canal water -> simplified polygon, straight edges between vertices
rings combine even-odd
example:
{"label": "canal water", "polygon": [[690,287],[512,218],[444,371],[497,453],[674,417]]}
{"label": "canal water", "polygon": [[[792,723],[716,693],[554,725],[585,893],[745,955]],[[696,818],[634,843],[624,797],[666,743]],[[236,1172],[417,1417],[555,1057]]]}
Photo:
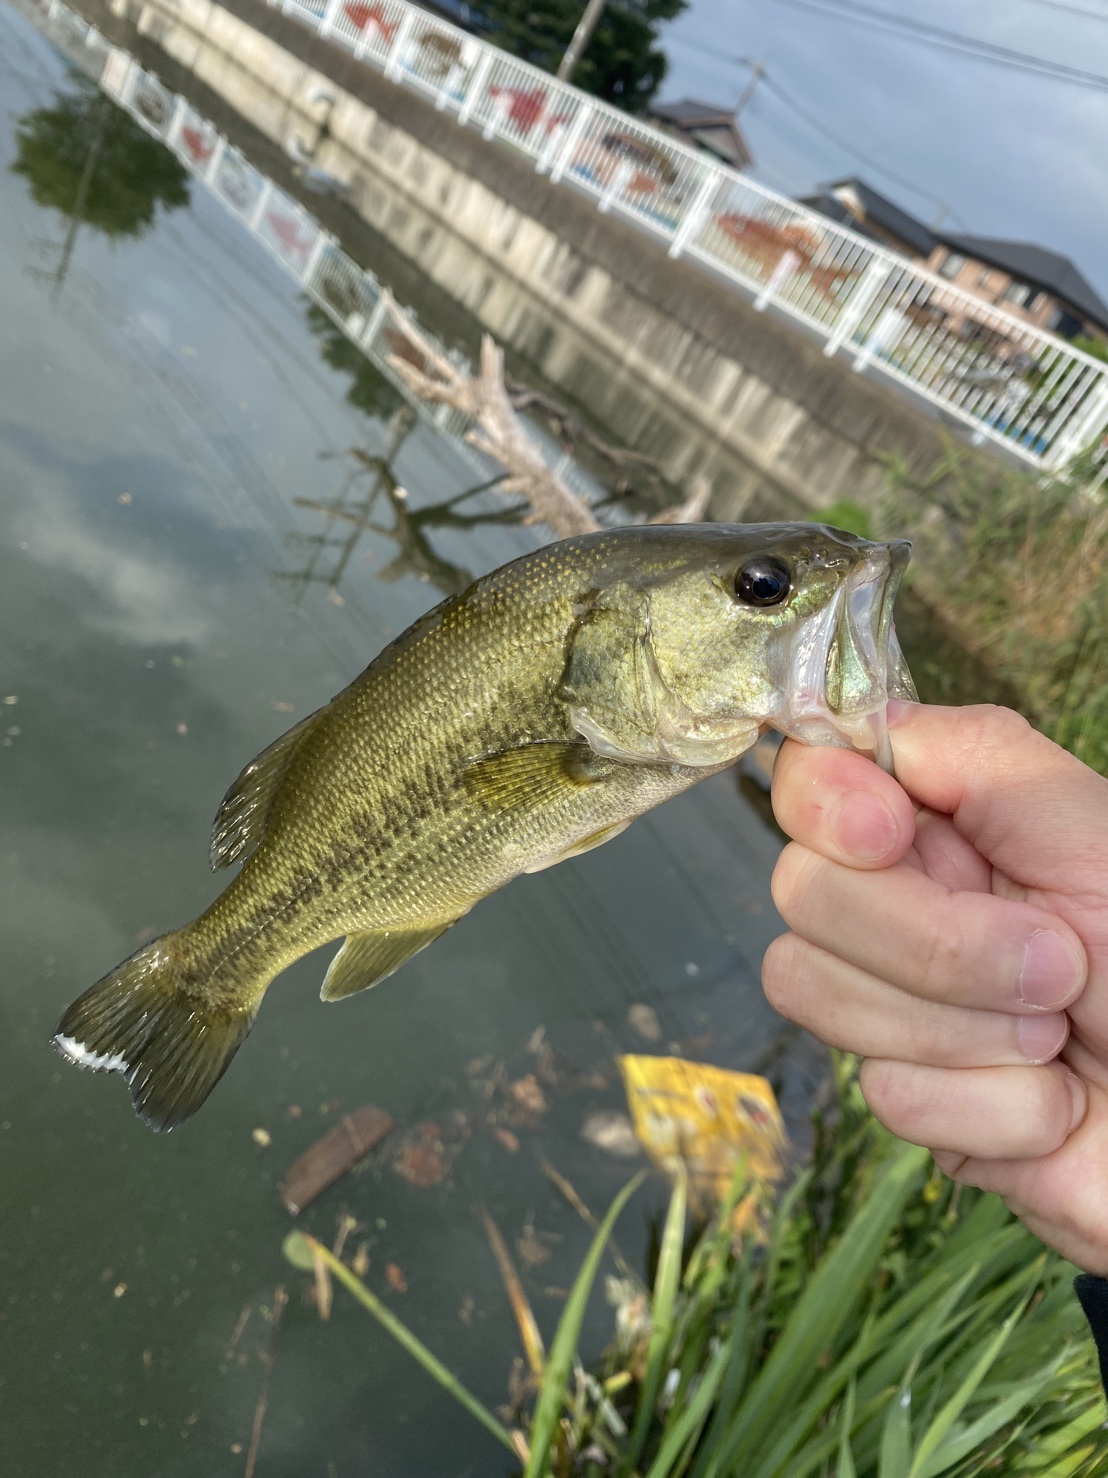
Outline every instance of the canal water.
{"label": "canal water", "polygon": [[[545,1160],[601,1210],[638,1165],[582,1135],[590,1116],[623,1108],[615,1054],[656,1051],[779,1076],[786,1119],[799,1134],[820,1080],[822,1057],[781,1027],[757,987],[760,955],[780,927],[767,887],[781,840],[730,774],[712,779],[597,852],[506,888],[379,989],[327,1008],[317,1000],[327,952],[300,961],[271,990],[254,1032],[202,1114],[168,1138],[136,1122],[121,1081],[67,1069],[48,1047],[54,1021],[72,998],[143,941],[194,916],[219,890],[206,865],[210,820],[228,783],[258,750],[352,679],[387,641],[450,590],[545,540],[543,531],[506,520],[506,500],[487,490],[458,501],[488,470],[411,409],[391,382],[356,354],[283,269],[168,153],[74,72],[26,19],[0,0],[0,866],[2,1047],[4,1471],[8,1478],[210,1478],[244,1473],[268,1369],[268,1399],[255,1451],[258,1478],[510,1473],[512,1461],[341,1291],[327,1323],[280,1248],[293,1223],[277,1189],[287,1166],[349,1111],[373,1102],[396,1120],[395,1135],[297,1221],[330,1244],[347,1216],[371,1285],[486,1404],[504,1403],[519,1343],[478,1210],[486,1206],[516,1253],[540,1324],[549,1336],[590,1233],[544,1172]],[[622,1252],[640,1266],[667,1189],[652,1178],[621,1223]],[[612,1315],[598,1299],[585,1330],[588,1350],[604,1345]],[[270,1316],[282,1288],[289,1298],[275,1333]]]}

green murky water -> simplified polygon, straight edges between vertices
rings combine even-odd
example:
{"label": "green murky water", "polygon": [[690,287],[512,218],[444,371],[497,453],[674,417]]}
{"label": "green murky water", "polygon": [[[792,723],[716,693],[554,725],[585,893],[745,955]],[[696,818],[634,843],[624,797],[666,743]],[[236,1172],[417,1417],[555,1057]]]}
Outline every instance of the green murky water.
{"label": "green murky water", "polygon": [[[619,1050],[671,1050],[741,1069],[768,1060],[781,1029],[756,987],[759,957],[779,926],[767,890],[779,842],[728,776],[710,781],[592,856],[518,883],[485,904],[383,988],[327,1009],[317,999],[326,956],[304,959],[272,989],[253,1035],[202,1115],[170,1137],[155,1137],[134,1121],[122,1083],[65,1069],[47,1046],[53,1022],[69,1000],[143,940],[196,914],[217,890],[206,864],[209,823],[225,787],[254,752],[352,678],[380,647],[450,587],[540,542],[539,532],[497,522],[505,505],[488,492],[445,509],[481,472],[365,367],[353,405],[350,368],[288,276],[171,157],[82,85],[27,21],[0,1],[0,864],[2,1042],[4,1471],[8,1478],[205,1478],[243,1473],[269,1337],[265,1316],[280,1283],[288,1289],[257,1458],[258,1477],[507,1473],[511,1461],[342,1295],[325,1325],[279,1249],[291,1222],[277,1195],[283,1169],[345,1110],[373,1101],[407,1130],[430,1121],[447,1145],[441,1180],[422,1186],[398,1173],[396,1140],[322,1197],[300,1221],[329,1242],[343,1213],[357,1218],[374,1288],[404,1279],[393,1305],[484,1401],[503,1402],[517,1340],[475,1206],[487,1205],[512,1244],[530,1228],[549,1257],[525,1267],[528,1292],[548,1333],[589,1233],[541,1173],[540,1152],[601,1208],[633,1169],[581,1139],[588,1113],[622,1106],[612,1059]],[[500,1138],[487,1127],[490,1077],[508,1084],[538,1072],[543,1106]],[[793,1053],[784,1074],[784,1104],[794,1123],[804,1118],[819,1060]],[[624,1251],[640,1259],[665,1187],[653,1182],[625,1221]],[[646,1042],[627,1017],[633,1005],[653,1009],[662,1039]],[[75,231],[71,211],[94,147],[96,166]],[[610,1325],[598,1305],[587,1334],[596,1348]],[[298,500],[346,507],[329,515]]]}

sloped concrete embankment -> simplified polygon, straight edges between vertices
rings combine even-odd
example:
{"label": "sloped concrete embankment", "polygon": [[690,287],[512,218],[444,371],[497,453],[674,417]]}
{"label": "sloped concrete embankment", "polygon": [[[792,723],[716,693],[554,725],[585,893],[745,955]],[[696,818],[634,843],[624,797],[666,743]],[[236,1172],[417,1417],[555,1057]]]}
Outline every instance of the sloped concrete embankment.
{"label": "sloped concrete embankment", "polygon": [[553,186],[524,159],[446,114],[257,0],[112,0],[109,10],[231,105],[244,120],[286,149],[315,151],[315,163],[348,185],[348,200],[361,217],[528,367],[618,440],[659,458],[674,477],[703,470],[713,479],[715,517],[782,515],[791,506],[813,508],[845,496],[870,502],[883,487],[883,458],[895,452],[922,478],[944,452],[941,426],[892,390],[854,375],[790,325],[755,310],[738,292],[687,262],[671,261],[659,244],[564,186]]}

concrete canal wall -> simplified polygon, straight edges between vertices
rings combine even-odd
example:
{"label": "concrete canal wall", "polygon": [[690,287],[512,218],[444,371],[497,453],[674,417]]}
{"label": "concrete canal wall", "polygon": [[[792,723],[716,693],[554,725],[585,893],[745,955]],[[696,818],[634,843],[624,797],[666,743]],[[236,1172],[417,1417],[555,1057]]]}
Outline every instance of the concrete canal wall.
{"label": "concrete canal wall", "polygon": [[[873,384],[825,356],[793,326],[758,312],[730,286],[714,281],[563,185],[554,186],[525,159],[459,123],[257,0],[110,0],[110,14],[228,103],[241,118],[287,152],[314,152],[315,163],[348,186],[348,200],[362,219],[511,351],[521,374],[532,365],[543,382],[585,409],[611,436],[659,458],[675,478],[700,470],[712,477],[714,517],[756,516],[797,504],[814,508],[843,496],[871,501],[883,486],[883,457],[895,452],[922,478],[944,452],[941,426],[893,391]],[[80,9],[95,22],[99,0],[84,0]]]}

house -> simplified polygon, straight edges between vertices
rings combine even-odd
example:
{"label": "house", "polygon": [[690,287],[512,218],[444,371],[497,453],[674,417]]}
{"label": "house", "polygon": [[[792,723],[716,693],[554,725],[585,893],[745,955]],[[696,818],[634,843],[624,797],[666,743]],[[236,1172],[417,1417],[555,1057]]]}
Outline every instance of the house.
{"label": "house", "polygon": [[936,242],[926,262],[929,268],[945,279],[1024,320],[1067,339],[1086,336],[1108,341],[1108,306],[1068,258],[1034,244],[983,237],[936,233]]}
{"label": "house", "polygon": [[647,117],[668,133],[695,148],[712,155],[721,162],[737,170],[748,169],[754,162],[752,154],[732,110],[720,106],[687,99],[677,102],[652,105],[647,111]]}
{"label": "house", "polygon": [[937,239],[927,226],[857,178],[847,178],[820,186],[816,194],[801,199],[800,203],[880,243],[916,260],[929,258]]}
{"label": "house", "polygon": [[[827,183],[800,203],[898,252],[988,304],[999,306],[1015,317],[1067,339],[1085,336],[1108,340],[1108,306],[1068,257],[1029,243],[949,233],[937,227],[929,227],[855,177]],[[939,313],[953,331],[971,338],[995,338],[995,327],[976,322],[971,311],[954,298],[942,302],[933,297],[930,311]]]}

